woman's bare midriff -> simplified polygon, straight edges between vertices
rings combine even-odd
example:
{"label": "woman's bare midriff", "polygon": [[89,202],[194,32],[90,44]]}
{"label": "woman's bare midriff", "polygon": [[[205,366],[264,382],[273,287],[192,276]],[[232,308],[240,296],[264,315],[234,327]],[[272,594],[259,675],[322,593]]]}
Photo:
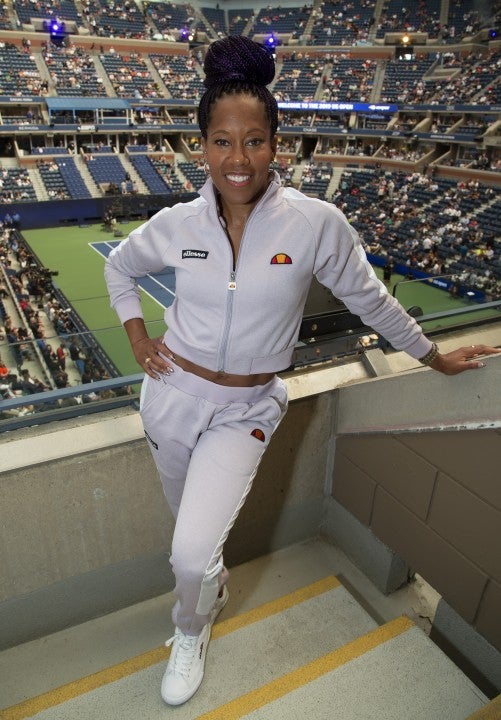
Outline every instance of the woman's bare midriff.
{"label": "woman's bare midriff", "polygon": [[240,387],[250,387],[258,385],[264,385],[274,377],[275,373],[262,373],[246,375],[241,375],[228,373],[221,371],[213,371],[192,362],[176,354],[172,353],[171,361],[177,365],[183,370],[220,385]]}

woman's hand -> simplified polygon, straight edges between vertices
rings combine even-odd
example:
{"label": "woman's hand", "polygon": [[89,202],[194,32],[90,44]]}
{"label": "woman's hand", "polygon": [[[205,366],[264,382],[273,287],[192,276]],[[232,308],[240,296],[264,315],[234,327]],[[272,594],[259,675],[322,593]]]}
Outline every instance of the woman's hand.
{"label": "woman's hand", "polygon": [[150,338],[146,336],[132,343],[132,348],[136,361],[150,377],[157,379],[159,375],[166,374],[170,374],[173,370],[172,366],[167,360],[174,360],[174,356],[164,343],[162,337],[156,338]]}
{"label": "woman's hand", "polygon": [[440,352],[430,365],[433,369],[448,375],[453,375],[458,374],[466,370],[482,368],[486,365],[481,358],[483,356],[501,353],[501,349],[496,348],[484,345],[472,345],[459,348],[449,353],[441,354]]}

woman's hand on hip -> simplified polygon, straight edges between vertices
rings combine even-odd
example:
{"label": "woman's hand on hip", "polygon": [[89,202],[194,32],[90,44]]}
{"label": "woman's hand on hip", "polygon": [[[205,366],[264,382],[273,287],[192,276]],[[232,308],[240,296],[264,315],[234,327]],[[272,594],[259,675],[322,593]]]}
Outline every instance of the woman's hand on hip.
{"label": "woman's hand on hip", "polygon": [[152,338],[146,337],[139,340],[131,346],[137,362],[151,378],[157,379],[159,375],[170,374],[173,370],[172,363],[174,356],[170,349],[165,345],[162,336],[157,338]]}

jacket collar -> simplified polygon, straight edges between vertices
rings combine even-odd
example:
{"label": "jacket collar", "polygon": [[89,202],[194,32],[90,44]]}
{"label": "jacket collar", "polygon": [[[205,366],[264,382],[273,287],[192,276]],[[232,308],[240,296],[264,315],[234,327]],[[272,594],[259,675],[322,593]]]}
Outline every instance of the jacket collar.
{"label": "jacket collar", "polygon": [[[256,206],[257,207],[263,203],[272,204],[278,200],[278,195],[281,188],[281,180],[279,174],[273,170],[271,172],[271,180],[264,194],[260,199]],[[198,191],[199,195],[218,213],[217,190],[210,176]]]}

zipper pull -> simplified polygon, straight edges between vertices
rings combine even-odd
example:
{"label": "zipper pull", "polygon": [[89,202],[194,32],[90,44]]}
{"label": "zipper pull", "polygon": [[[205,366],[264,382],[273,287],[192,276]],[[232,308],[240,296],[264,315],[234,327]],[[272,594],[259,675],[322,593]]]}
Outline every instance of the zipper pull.
{"label": "zipper pull", "polygon": [[233,270],[230,274],[230,279],[228,283],[228,290],[235,291],[237,286],[236,283],[236,274]]}

